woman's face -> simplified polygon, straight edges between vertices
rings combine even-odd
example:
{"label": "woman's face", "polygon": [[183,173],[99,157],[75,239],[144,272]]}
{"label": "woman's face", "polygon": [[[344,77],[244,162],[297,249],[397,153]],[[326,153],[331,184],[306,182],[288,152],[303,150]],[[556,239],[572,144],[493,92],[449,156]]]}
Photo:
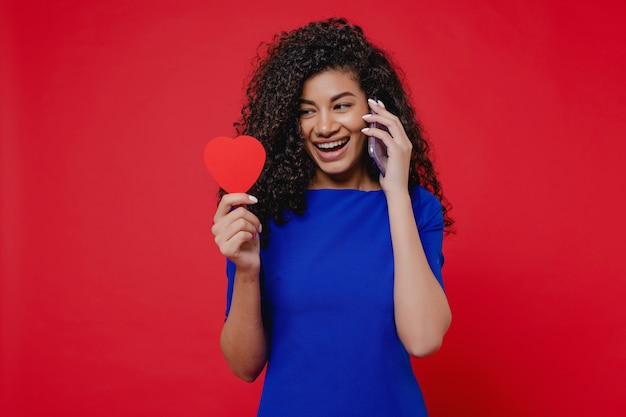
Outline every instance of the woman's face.
{"label": "woman's face", "polygon": [[372,182],[365,172],[361,162],[367,137],[361,131],[366,125],[362,116],[369,111],[365,94],[351,73],[337,70],[327,70],[311,77],[304,83],[302,95],[300,99],[300,125],[306,149],[317,165],[317,174],[312,184],[313,188],[334,188],[339,187],[363,189],[372,187]]}

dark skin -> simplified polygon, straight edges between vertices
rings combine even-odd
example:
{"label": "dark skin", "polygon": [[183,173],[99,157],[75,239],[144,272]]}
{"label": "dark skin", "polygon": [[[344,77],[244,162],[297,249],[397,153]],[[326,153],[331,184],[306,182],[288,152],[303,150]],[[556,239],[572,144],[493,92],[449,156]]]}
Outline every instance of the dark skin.
{"label": "dark skin", "polygon": [[[399,119],[387,110],[381,102],[368,101],[358,82],[349,71],[326,70],[305,81],[300,102],[300,127],[305,147],[316,165],[316,173],[310,188],[347,188],[368,191],[382,189],[386,195],[394,257],[394,316],[399,337],[409,353],[415,356],[426,356],[438,350],[450,324],[451,315],[446,296],[429,266],[419,237],[408,190],[408,182],[412,150],[412,145]],[[213,234],[222,254],[236,264],[236,271],[230,312],[222,330],[220,342],[223,353],[234,373],[246,381],[254,381],[267,362],[268,346],[261,313],[260,268],[260,244],[259,235],[262,231],[260,219],[244,207],[257,203],[256,198],[246,194],[229,194],[222,197],[214,218]],[[374,182],[362,165],[362,156],[367,140],[366,135],[378,136],[387,146],[389,158],[386,176]],[[390,130],[364,128],[366,121],[380,122]],[[370,106],[377,114],[369,115]]]}

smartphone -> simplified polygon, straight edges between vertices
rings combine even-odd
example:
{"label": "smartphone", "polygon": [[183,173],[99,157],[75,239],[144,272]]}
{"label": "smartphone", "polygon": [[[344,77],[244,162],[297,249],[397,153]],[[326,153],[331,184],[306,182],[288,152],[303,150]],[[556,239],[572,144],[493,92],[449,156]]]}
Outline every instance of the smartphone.
{"label": "smartphone", "polygon": [[[371,136],[368,139],[368,152],[371,158],[373,159],[382,175],[385,176],[388,158],[387,149],[383,141],[375,137]],[[388,128],[382,124],[375,122],[369,123],[369,128],[376,128],[384,130],[389,132]],[[371,114],[376,114],[373,110],[369,110]]]}

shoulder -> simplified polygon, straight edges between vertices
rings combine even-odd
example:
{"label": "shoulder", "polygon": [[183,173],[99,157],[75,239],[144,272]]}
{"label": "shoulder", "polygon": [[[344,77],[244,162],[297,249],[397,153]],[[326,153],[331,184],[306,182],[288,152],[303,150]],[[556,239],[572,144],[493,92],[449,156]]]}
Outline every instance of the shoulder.
{"label": "shoulder", "polygon": [[414,214],[417,222],[420,229],[427,224],[439,226],[440,224],[443,228],[444,219],[442,205],[438,198],[421,185],[419,185],[412,188],[410,192]]}

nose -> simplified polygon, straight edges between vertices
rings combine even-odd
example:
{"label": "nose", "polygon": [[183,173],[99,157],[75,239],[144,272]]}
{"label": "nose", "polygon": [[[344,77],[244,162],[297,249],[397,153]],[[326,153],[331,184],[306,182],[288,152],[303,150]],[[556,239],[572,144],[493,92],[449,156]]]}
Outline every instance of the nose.
{"label": "nose", "polygon": [[316,136],[321,137],[329,137],[333,135],[336,130],[334,118],[333,118],[331,113],[327,111],[320,111],[317,118],[314,132]]}

